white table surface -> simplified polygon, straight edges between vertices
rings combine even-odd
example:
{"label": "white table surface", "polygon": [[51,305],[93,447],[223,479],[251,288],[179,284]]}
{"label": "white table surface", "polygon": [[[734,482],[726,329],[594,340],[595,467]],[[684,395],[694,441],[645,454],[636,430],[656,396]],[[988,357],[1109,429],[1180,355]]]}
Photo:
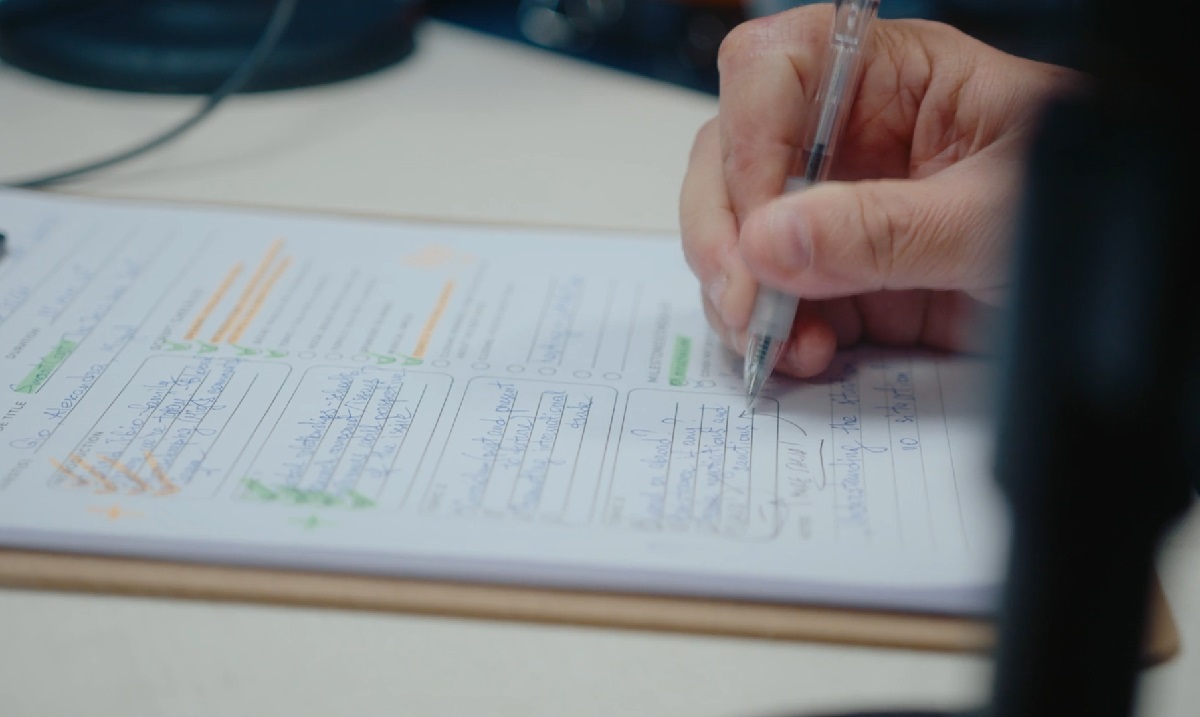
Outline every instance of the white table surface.
{"label": "white table surface", "polygon": [[[900,704],[951,707],[975,704],[991,677],[987,657],[328,610],[0,590],[0,716],[24,716],[448,715],[774,716]],[[398,66],[366,78],[320,89],[237,98],[181,140],[150,156],[71,187],[95,195],[248,203],[322,210],[504,222],[580,225],[675,231],[678,192],[692,137],[717,106],[711,97],[574,62],[435,23],[424,25],[416,54]],[[0,181],[39,172],[137,142],[192,110],[195,99],[132,96],[64,86],[0,67]],[[1183,636],[1181,656],[1144,673],[1141,715],[1193,717],[1200,712],[1200,511],[1193,511],[1161,558],[1164,584]]]}

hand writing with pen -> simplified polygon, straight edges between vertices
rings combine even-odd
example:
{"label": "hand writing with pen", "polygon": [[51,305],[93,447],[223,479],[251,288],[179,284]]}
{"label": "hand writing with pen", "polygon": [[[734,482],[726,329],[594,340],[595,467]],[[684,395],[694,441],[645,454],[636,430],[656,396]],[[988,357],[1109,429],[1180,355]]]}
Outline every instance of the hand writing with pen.
{"label": "hand writing with pen", "polygon": [[827,182],[798,193],[783,194],[786,177],[794,173],[828,41],[831,13],[827,6],[809,6],[740,24],[724,41],[719,62],[721,77],[719,112],[696,136],[681,195],[680,218],[685,256],[700,282],[707,319],[726,343],[740,353],[746,350],[746,329],[759,283],[803,299],[777,369],[804,378],[824,371],[837,348],[861,342],[961,350],[982,349],[985,325],[1004,295],[1026,149],[1045,101],[1079,84],[1082,76],[1070,70],[1005,54],[943,24],[910,20],[880,20],[874,24],[866,49],[861,83]]}

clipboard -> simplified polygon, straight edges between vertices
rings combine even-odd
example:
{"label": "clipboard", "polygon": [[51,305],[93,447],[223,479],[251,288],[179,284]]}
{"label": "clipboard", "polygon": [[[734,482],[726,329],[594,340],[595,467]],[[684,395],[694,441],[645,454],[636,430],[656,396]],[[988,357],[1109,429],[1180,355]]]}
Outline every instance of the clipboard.
{"label": "clipboard", "polygon": [[[12,588],[404,613],[435,616],[792,641],[958,653],[986,653],[993,645],[994,631],[990,620],[955,616],[627,593],[613,593],[257,568],[16,550],[0,550],[0,586]],[[1171,660],[1180,650],[1179,632],[1157,577],[1152,580],[1142,665],[1148,667]]]}
{"label": "clipboard", "polygon": [[[949,652],[978,653],[990,650],[995,635],[988,619],[947,615],[754,601],[427,580],[327,572],[241,567],[231,565],[47,552],[0,548],[0,587],[216,601],[288,605],[598,627]],[[1169,660],[1180,651],[1178,629],[1156,578],[1150,587],[1150,612],[1144,644],[1144,664],[1151,665]],[[273,210],[324,216],[331,213]],[[367,219],[373,218],[356,214],[341,217]],[[241,207],[263,211],[267,207]]]}

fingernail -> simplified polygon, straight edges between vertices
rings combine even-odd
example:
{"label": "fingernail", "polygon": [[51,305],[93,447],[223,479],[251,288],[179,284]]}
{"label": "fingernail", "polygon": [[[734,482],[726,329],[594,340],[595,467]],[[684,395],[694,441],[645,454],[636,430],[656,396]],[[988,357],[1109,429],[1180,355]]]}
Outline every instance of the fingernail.
{"label": "fingernail", "polygon": [[811,229],[805,213],[794,208],[783,209],[778,201],[769,207],[765,220],[765,229],[768,246],[773,247],[776,266],[782,271],[791,273],[801,271],[807,268],[811,262]]}

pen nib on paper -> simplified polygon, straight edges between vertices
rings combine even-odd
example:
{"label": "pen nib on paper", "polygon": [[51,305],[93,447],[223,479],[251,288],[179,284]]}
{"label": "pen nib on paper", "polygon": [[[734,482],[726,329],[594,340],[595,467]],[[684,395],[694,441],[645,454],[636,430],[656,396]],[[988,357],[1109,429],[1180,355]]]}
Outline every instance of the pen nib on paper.
{"label": "pen nib on paper", "polygon": [[746,391],[746,403],[745,408],[747,412],[752,411],[765,380],[768,372],[758,369],[752,369],[748,381]]}
{"label": "pen nib on paper", "polygon": [[749,339],[744,367],[744,382],[747,400],[746,410],[752,409],[756,400],[772,371],[779,354],[779,342],[767,335],[752,333]]}
{"label": "pen nib on paper", "polygon": [[[752,411],[757,397],[757,391],[747,387],[745,410],[743,414]],[[752,378],[757,378],[757,376],[753,376]],[[756,382],[760,384],[762,382]]]}

